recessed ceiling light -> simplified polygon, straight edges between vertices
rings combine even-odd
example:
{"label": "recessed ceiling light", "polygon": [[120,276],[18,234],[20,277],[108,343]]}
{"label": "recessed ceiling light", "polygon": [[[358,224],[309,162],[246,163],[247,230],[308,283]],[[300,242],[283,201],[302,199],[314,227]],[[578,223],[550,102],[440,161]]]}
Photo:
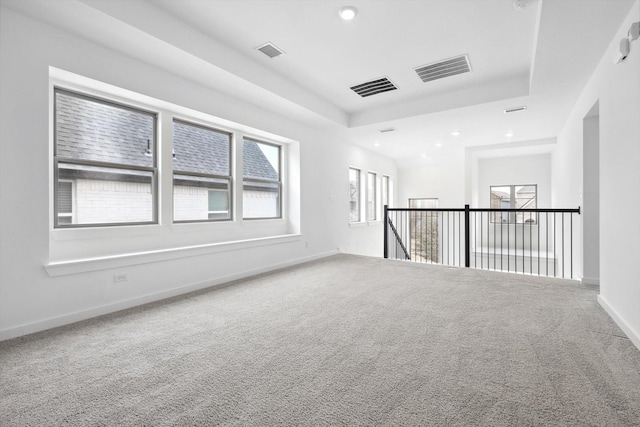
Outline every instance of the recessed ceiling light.
{"label": "recessed ceiling light", "polygon": [[505,137],[509,138],[514,136],[516,134],[512,132],[509,132],[505,134]]}
{"label": "recessed ceiling light", "polygon": [[458,136],[462,133],[460,131],[456,130],[455,130],[451,132],[451,135],[454,136]]}
{"label": "recessed ceiling light", "polygon": [[427,157],[425,153],[422,153],[421,156],[422,158],[426,158]]}
{"label": "recessed ceiling light", "polygon": [[354,19],[358,12],[356,8],[352,6],[345,6],[339,10],[339,15],[342,19],[346,21],[350,21]]}
{"label": "recessed ceiling light", "polygon": [[441,148],[443,144],[440,142],[438,142],[434,145],[439,148],[440,146]]}
{"label": "recessed ceiling light", "polygon": [[381,144],[377,142],[373,144],[375,147],[379,147],[380,145]]}

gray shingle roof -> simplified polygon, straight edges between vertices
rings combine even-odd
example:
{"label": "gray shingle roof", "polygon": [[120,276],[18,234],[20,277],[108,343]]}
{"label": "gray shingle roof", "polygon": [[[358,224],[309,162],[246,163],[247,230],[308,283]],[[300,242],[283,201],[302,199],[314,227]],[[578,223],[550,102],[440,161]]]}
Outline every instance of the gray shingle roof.
{"label": "gray shingle roof", "polygon": [[265,155],[256,142],[245,139],[243,142],[243,176],[249,178],[267,179],[277,181],[279,177],[277,172],[273,167]]}
{"label": "gray shingle roof", "polygon": [[[56,153],[58,157],[149,167],[153,165],[152,157],[145,155],[148,145],[153,151],[155,119],[153,114],[99,102],[62,91],[56,91]],[[226,176],[230,174],[229,163],[230,134],[181,122],[174,122],[173,131],[175,156],[173,164],[176,171],[201,173]],[[261,179],[278,180],[278,174],[255,141],[243,140],[244,176]]]}
{"label": "gray shingle roof", "polygon": [[230,174],[229,159],[230,135],[228,134],[180,122],[174,122],[173,131],[173,140],[175,156],[173,163],[174,169],[180,171],[201,173],[226,176]]}
{"label": "gray shingle roof", "polygon": [[113,106],[78,97],[62,92],[56,92],[56,153],[58,157],[107,162],[140,166],[153,166],[152,157],[144,156],[148,140],[153,150],[154,119],[153,115]]}

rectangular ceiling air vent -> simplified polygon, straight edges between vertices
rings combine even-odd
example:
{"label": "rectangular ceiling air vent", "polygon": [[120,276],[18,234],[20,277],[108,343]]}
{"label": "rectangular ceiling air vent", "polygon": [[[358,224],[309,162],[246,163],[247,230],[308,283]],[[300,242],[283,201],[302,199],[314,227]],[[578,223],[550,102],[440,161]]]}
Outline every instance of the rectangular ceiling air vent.
{"label": "rectangular ceiling air vent", "polygon": [[268,42],[256,48],[256,49],[260,51],[266,55],[271,58],[275,58],[285,53],[283,51],[270,42]]}
{"label": "rectangular ceiling air vent", "polygon": [[397,86],[387,78],[382,78],[360,84],[350,87],[351,91],[352,90],[362,97],[366,97],[377,94],[389,91],[396,90]]}
{"label": "rectangular ceiling air vent", "polygon": [[464,73],[472,71],[467,54],[443,60],[416,68],[414,69],[424,83],[431,81]]}
{"label": "rectangular ceiling air vent", "polygon": [[517,106],[519,107],[514,107],[505,109],[504,112],[506,114],[512,113],[519,112],[526,110],[528,108],[525,106]]}

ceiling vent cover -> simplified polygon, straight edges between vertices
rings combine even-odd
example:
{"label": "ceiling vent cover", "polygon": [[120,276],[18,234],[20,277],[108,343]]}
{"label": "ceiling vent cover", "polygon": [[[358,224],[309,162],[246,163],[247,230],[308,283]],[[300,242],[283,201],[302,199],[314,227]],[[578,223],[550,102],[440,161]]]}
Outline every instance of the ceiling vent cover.
{"label": "ceiling vent cover", "polygon": [[425,65],[417,68],[415,70],[424,83],[431,81],[464,73],[470,72],[471,70],[469,60],[467,55],[463,55],[456,57],[447,59],[430,64]]}
{"label": "ceiling vent cover", "polygon": [[284,52],[273,44],[269,42],[257,47],[256,49],[260,51],[266,55],[271,58],[275,58],[285,53]]}
{"label": "ceiling vent cover", "polygon": [[504,113],[507,114],[525,111],[528,108],[525,106],[517,106],[519,107],[514,107],[508,108],[504,110]]}
{"label": "ceiling vent cover", "polygon": [[350,88],[352,90],[362,97],[366,97],[377,94],[389,91],[396,90],[397,86],[387,78],[382,78],[360,84],[359,84]]}

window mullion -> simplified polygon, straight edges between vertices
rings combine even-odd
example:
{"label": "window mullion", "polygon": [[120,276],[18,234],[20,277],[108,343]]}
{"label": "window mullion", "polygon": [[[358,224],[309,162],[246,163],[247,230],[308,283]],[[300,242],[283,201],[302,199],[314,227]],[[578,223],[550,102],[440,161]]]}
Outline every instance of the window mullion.
{"label": "window mullion", "polygon": [[238,222],[242,222],[244,217],[243,204],[243,170],[244,164],[243,147],[243,143],[245,136],[243,132],[235,132],[233,135],[233,143],[232,141],[233,148],[232,152],[233,162],[233,168],[232,175],[234,178],[232,183],[233,185],[233,206],[235,218]]}
{"label": "window mullion", "polygon": [[159,175],[158,185],[159,203],[158,212],[159,216],[158,220],[160,224],[167,225],[171,224],[173,217],[173,154],[173,117],[171,113],[162,110],[159,114],[159,134],[157,146],[157,160]]}

